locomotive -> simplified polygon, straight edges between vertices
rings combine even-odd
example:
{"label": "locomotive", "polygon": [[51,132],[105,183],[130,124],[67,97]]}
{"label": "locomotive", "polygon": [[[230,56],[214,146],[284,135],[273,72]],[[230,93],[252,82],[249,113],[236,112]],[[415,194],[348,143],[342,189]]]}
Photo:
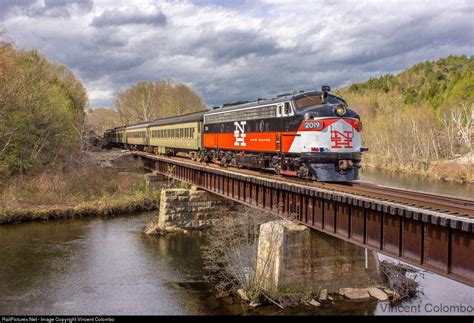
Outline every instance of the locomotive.
{"label": "locomotive", "polygon": [[369,150],[362,146],[361,137],[362,124],[359,115],[351,109],[343,98],[332,93],[327,85],[319,90],[283,94],[271,99],[260,99],[250,102],[239,102],[228,104],[205,111],[175,117],[160,119],[135,125],[115,128],[105,131],[104,138],[112,146],[145,151],[152,153],[174,156],[183,155],[200,162],[215,163],[228,167],[248,168],[274,171],[278,174],[331,182],[348,182],[358,179],[362,152]]}

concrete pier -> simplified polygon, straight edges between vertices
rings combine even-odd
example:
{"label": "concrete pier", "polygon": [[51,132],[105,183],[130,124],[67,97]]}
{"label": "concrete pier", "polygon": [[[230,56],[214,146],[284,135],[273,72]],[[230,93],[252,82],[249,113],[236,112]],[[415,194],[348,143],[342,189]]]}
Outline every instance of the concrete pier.
{"label": "concrete pier", "polygon": [[258,245],[257,266],[257,274],[261,281],[262,287],[269,292],[291,292],[295,291],[302,292],[307,291],[316,292],[325,288],[330,292],[336,292],[340,289],[345,287],[364,288],[375,284],[377,280],[377,264],[375,256],[372,252],[366,253],[365,249],[319,232],[312,231],[305,226],[296,224],[287,220],[276,220],[261,225]]}

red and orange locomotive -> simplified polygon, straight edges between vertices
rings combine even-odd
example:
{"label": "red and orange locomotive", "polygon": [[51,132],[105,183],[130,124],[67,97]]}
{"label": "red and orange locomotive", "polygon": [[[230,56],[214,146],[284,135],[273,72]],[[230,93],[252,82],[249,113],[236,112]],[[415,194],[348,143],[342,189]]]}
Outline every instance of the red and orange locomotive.
{"label": "red and orange locomotive", "polygon": [[313,178],[319,181],[351,181],[358,178],[358,169],[360,168],[361,152],[368,150],[361,146],[361,124],[359,116],[352,110],[348,109],[347,104],[342,98],[329,93],[329,87],[323,87],[321,91],[300,92],[295,94],[285,94],[271,100],[263,100],[218,108],[204,114],[203,135],[203,148],[199,158],[203,161],[218,161],[222,164],[243,167],[272,169],[281,174]]}

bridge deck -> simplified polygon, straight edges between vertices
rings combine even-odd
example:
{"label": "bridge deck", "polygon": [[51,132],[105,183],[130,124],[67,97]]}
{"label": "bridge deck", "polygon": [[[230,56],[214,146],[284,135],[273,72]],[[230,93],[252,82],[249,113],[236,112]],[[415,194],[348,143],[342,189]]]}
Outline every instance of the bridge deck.
{"label": "bridge deck", "polygon": [[[415,202],[417,194],[413,194],[411,203],[397,202],[391,199],[363,196],[345,191],[339,191],[289,180],[265,176],[251,175],[223,168],[209,167],[205,165],[183,159],[152,155],[135,151],[133,155],[143,159],[146,167],[168,176],[196,185],[206,190],[244,204],[274,212],[299,222],[312,228],[350,242],[382,253],[466,284],[474,286],[474,258],[472,254],[474,247],[474,220],[469,202],[459,209],[451,209],[444,203],[437,208],[434,201],[430,200],[429,208],[421,208]],[[460,201],[455,201],[455,205],[460,205]]]}

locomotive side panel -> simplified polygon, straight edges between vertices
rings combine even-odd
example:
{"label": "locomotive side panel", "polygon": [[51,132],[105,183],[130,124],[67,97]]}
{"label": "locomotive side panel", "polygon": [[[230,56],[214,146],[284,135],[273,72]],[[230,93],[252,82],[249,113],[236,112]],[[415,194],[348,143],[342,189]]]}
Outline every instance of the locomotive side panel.
{"label": "locomotive side panel", "polygon": [[[288,115],[279,114],[278,111],[283,109],[283,104],[249,108],[241,110],[216,113],[205,115],[203,137],[203,147],[210,149],[215,149],[239,151],[264,152],[267,153],[288,152],[291,146],[293,138],[289,138],[295,135],[300,123],[301,117],[297,116],[291,117]],[[282,133],[288,136],[282,139]],[[286,106],[290,108],[288,101]]]}

